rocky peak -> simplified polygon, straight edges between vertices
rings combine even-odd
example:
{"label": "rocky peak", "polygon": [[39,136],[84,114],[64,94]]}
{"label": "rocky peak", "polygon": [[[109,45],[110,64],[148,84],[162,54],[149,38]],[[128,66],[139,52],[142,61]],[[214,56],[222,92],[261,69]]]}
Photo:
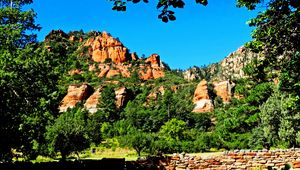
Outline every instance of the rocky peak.
{"label": "rocky peak", "polygon": [[246,76],[243,70],[244,67],[251,62],[254,58],[259,58],[259,54],[254,53],[249,50],[251,49],[248,49],[243,46],[231,53],[221,61],[218,63],[210,64],[209,66],[201,68],[194,67],[187,70],[183,72],[183,75],[186,80],[190,81],[192,80],[204,78],[215,81],[224,81],[230,79],[230,80],[242,78]]}
{"label": "rocky peak", "polygon": [[123,46],[123,45],[118,39],[114,38],[109,34],[105,32],[102,32],[101,34],[95,37],[92,37],[87,40],[84,45],[85,46],[89,47],[89,53],[92,58],[94,61],[103,63],[106,61],[111,60],[113,63],[118,64],[123,63],[129,60],[130,60],[130,55],[127,48]]}
{"label": "rocky peak", "polygon": [[236,50],[237,51],[231,53],[220,62],[219,63],[214,69],[214,74],[217,75],[216,73],[220,73],[218,75],[219,80],[234,79],[238,79],[242,78],[246,76],[243,70],[244,67],[248,64],[254,59],[259,57],[259,55],[250,51],[250,49],[248,49],[243,46]]}
{"label": "rocky peak", "polygon": [[67,34],[63,31],[59,29],[60,30],[52,30],[45,38],[46,41],[53,39],[56,37],[61,37],[66,39],[70,39],[69,38],[68,34]]}
{"label": "rocky peak", "polygon": [[200,78],[200,76],[197,72],[197,68],[193,67],[193,68],[187,70],[183,72],[183,75],[184,79],[189,80],[187,81],[192,81]]}
{"label": "rocky peak", "polygon": [[160,58],[161,57],[157,54],[153,54],[149,56],[145,61],[146,63],[150,63],[151,67],[154,68],[159,68],[160,66],[160,61],[161,63]]}

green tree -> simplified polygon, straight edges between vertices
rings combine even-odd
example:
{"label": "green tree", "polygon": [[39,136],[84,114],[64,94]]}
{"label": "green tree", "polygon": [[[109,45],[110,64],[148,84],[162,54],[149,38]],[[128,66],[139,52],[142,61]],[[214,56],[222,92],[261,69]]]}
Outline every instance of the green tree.
{"label": "green tree", "polygon": [[99,99],[99,104],[96,106],[99,108],[96,114],[101,120],[98,121],[103,122],[112,122],[118,120],[119,116],[118,109],[116,105],[116,101],[115,88],[113,85],[108,85],[110,86],[104,86],[101,91],[101,95]]}
{"label": "green tree", "polygon": [[0,111],[1,118],[0,129],[1,136],[0,143],[0,158],[4,161],[8,161],[12,158],[11,151],[12,148],[21,148],[22,142],[23,144],[22,134],[19,130],[22,119],[22,115],[29,112],[32,112],[39,101],[37,89],[33,90],[35,84],[30,76],[23,74],[29,70],[28,74],[35,73],[39,60],[34,57],[31,59],[29,53],[35,50],[36,35],[32,32],[40,29],[40,27],[33,22],[36,15],[33,10],[23,11],[22,6],[33,2],[30,0],[13,0],[15,1],[1,0],[0,16],[0,40],[1,44],[0,49],[0,89],[1,95],[0,102],[1,106]]}
{"label": "green tree", "polygon": [[296,108],[297,108],[297,103],[295,100],[295,98],[290,95],[289,96],[283,93],[276,91],[260,108],[259,116],[261,121],[259,127],[263,133],[263,137],[262,141],[272,146],[276,146],[291,147],[297,146],[296,144],[297,138],[296,134],[299,130],[300,126],[298,122],[299,122],[299,113]]}
{"label": "green tree", "polygon": [[161,128],[159,132],[159,134],[166,137],[166,140],[171,139],[179,140],[183,139],[184,135],[183,134],[186,129],[187,131],[187,125],[185,121],[179,120],[175,118],[173,118],[164,124]]}
{"label": "green tree", "polygon": [[137,152],[139,158],[141,156],[141,152],[149,149],[151,144],[153,141],[152,135],[148,133],[143,132],[139,130],[132,130],[129,134],[124,137],[121,137],[121,140],[120,140],[122,144],[123,145],[131,147]]}
{"label": "green tree", "polygon": [[63,162],[66,158],[66,157],[73,152],[77,153],[89,147],[90,146],[90,142],[88,134],[88,128],[86,128],[86,117],[87,113],[82,110],[78,105],[77,107],[70,109],[63,113],[55,120],[54,124],[47,127],[46,138],[49,143],[49,150],[51,154],[55,153],[60,152],[62,157]]}

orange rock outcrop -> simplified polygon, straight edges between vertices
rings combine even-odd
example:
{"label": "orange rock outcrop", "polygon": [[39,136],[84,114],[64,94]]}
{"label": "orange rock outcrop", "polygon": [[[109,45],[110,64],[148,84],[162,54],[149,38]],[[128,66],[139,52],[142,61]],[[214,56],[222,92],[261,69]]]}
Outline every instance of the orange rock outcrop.
{"label": "orange rock outcrop", "polygon": [[159,68],[160,66],[160,56],[157,54],[153,54],[149,56],[145,61],[146,63],[150,63],[151,68]]}
{"label": "orange rock outcrop", "polygon": [[130,96],[128,92],[128,89],[125,87],[121,87],[121,88],[115,91],[116,99],[116,104],[117,108],[120,108],[125,106],[129,100]]}
{"label": "orange rock outcrop", "polygon": [[197,86],[196,91],[195,89],[193,101],[195,105],[195,109],[194,107],[193,112],[197,112],[199,113],[206,112],[210,112],[214,110],[214,107],[211,99],[208,93],[208,89],[207,82],[206,80],[202,80]]}
{"label": "orange rock outcrop", "polygon": [[[79,102],[86,100],[85,104],[84,102],[84,107],[88,112],[93,113],[97,112],[99,101],[100,103],[101,92],[104,87],[97,88],[93,94],[93,88],[87,84],[84,84],[79,86],[75,85],[70,85],[68,91],[67,95],[64,98],[59,108],[60,112],[65,112],[69,108],[73,108]],[[126,87],[122,87],[116,90],[115,91],[115,96],[116,94],[115,101],[116,107],[119,108],[124,107],[132,96],[130,96],[130,94],[127,88]]]}
{"label": "orange rock outcrop", "polygon": [[78,85],[70,85],[68,88],[68,92],[66,96],[63,99],[59,107],[59,111],[62,112],[68,111],[67,110],[68,108],[72,108],[75,107],[78,102],[81,102],[89,97],[93,92],[93,88],[87,84],[85,82],[84,84]]}
{"label": "orange rock outcrop", "polygon": [[84,105],[85,108],[88,112],[93,113],[97,112],[97,106],[99,102],[101,92],[101,88],[98,88],[86,101]]}
{"label": "orange rock outcrop", "polygon": [[89,38],[84,45],[90,47],[89,52],[91,56],[94,61],[103,63],[109,59],[114,63],[119,64],[128,61],[128,55],[129,57],[128,49],[125,47],[123,45],[120,41],[114,38],[106,32],[102,32],[99,36]]}
{"label": "orange rock outcrop", "polygon": [[215,92],[216,92],[216,95],[221,97],[224,103],[229,103],[231,101],[232,95],[231,89],[233,88],[234,84],[232,84],[228,81],[223,81],[219,82],[215,82],[213,83]]}

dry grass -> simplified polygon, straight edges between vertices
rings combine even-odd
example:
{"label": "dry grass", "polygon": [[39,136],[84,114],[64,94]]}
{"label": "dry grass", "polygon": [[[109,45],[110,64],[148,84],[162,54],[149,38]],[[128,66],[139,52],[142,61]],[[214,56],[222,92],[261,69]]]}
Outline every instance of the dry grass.
{"label": "dry grass", "polygon": [[[86,151],[86,152],[81,154],[81,157],[85,159],[94,159],[111,158],[125,158],[125,160],[135,160],[137,159],[137,155],[135,151],[133,149],[123,148],[119,148],[113,149],[107,148],[97,147],[95,153],[91,153],[91,151]],[[87,153],[88,152],[90,153]]]}

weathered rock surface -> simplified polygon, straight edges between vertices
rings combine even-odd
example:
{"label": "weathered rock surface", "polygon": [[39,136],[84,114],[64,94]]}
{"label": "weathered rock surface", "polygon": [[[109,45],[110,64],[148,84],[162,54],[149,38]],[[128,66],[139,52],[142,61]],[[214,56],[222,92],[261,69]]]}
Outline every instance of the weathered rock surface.
{"label": "weathered rock surface", "polygon": [[89,38],[84,45],[90,47],[89,52],[91,56],[94,61],[104,63],[107,59],[111,59],[112,62],[118,64],[123,63],[129,60],[130,53],[129,55],[128,50],[125,46],[124,48],[123,44],[120,41],[114,38],[109,34],[105,32],[103,32],[98,36]]}
{"label": "weathered rock surface", "polygon": [[160,61],[161,63],[160,58],[161,57],[157,54],[153,54],[149,56],[145,61],[146,63],[150,63],[151,68],[160,68],[160,63],[161,65]]}
{"label": "weathered rock surface", "polygon": [[242,78],[246,76],[243,70],[244,67],[248,64],[255,59],[260,59],[261,57],[256,53],[251,52],[251,51],[243,46],[231,53],[221,61],[217,63],[213,64],[210,64],[207,68],[203,69],[202,69],[198,67],[194,67],[187,70],[183,73],[184,78],[189,81],[197,79],[204,78],[203,75],[207,76],[206,79],[210,79],[214,81],[222,81],[230,79],[238,79]]}
{"label": "weathered rock surface", "polygon": [[66,96],[63,99],[59,107],[59,111],[62,112],[68,111],[67,110],[68,108],[72,108],[75,107],[78,102],[81,102],[89,97],[93,92],[93,88],[89,85],[85,83],[84,84],[78,85],[70,85],[68,88],[68,92]]}
{"label": "weathered rock surface", "polygon": [[94,113],[97,112],[98,109],[97,108],[98,103],[99,103],[101,91],[102,88],[98,88],[86,101],[84,105],[85,109],[90,113]]}
{"label": "weathered rock surface", "polygon": [[227,80],[228,81],[215,82],[213,83],[214,87],[215,92],[216,90],[216,95],[221,97],[224,103],[229,103],[231,101],[232,95],[232,89],[234,86],[234,84]]}
{"label": "weathered rock surface", "polygon": [[184,79],[189,80],[187,81],[192,81],[199,78],[199,75],[195,73],[194,74],[193,68],[191,69],[189,69],[183,72],[183,75]]}
{"label": "weathered rock surface", "polygon": [[219,63],[219,66],[215,67],[213,73],[219,72],[219,76],[220,80],[233,79],[237,79],[242,78],[246,76],[243,70],[243,68],[253,60],[253,59],[258,58],[259,58],[259,55],[250,51],[250,50],[242,46],[236,51],[231,53],[224,59]]}
{"label": "weathered rock surface", "polygon": [[120,108],[125,106],[130,99],[130,97],[131,97],[127,88],[125,87],[121,87],[121,88],[115,91],[116,99],[116,104],[117,108]]}
{"label": "weathered rock surface", "polygon": [[214,107],[211,99],[208,93],[208,89],[207,82],[206,80],[202,80],[198,85],[195,91],[193,101],[195,105],[195,109],[194,107],[193,112],[200,112],[198,113],[205,112],[210,112],[214,110]]}
{"label": "weathered rock surface", "polygon": [[160,166],[164,169],[170,170],[172,169],[176,170],[181,169],[199,169],[216,170],[239,169],[245,169],[249,170],[260,169],[267,169],[271,168],[278,169],[283,169],[286,164],[290,164],[293,169],[300,169],[300,159],[298,158],[300,155],[300,151],[299,147],[294,149],[280,150],[261,150],[257,151],[249,150],[243,150],[227,151],[220,155],[210,156],[207,157],[193,156],[186,154],[174,154],[166,159],[159,161],[161,162]]}
{"label": "weathered rock surface", "polygon": [[[85,108],[88,112],[93,113],[97,112],[99,101],[100,103],[101,92],[104,87],[97,88],[94,92],[93,87],[92,87],[87,84],[83,84],[81,85],[70,85],[68,91],[67,95],[64,98],[59,108],[60,112],[66,112],[68,108],[72,108],[76,106],[77,103],[85,100],[87,101],[83,104]],[[126,87],[122,87],[120,88],[115,90],[116,99],[115,102],[117,108],[119,108],[124,107],[131,98],[129,91]]]}

